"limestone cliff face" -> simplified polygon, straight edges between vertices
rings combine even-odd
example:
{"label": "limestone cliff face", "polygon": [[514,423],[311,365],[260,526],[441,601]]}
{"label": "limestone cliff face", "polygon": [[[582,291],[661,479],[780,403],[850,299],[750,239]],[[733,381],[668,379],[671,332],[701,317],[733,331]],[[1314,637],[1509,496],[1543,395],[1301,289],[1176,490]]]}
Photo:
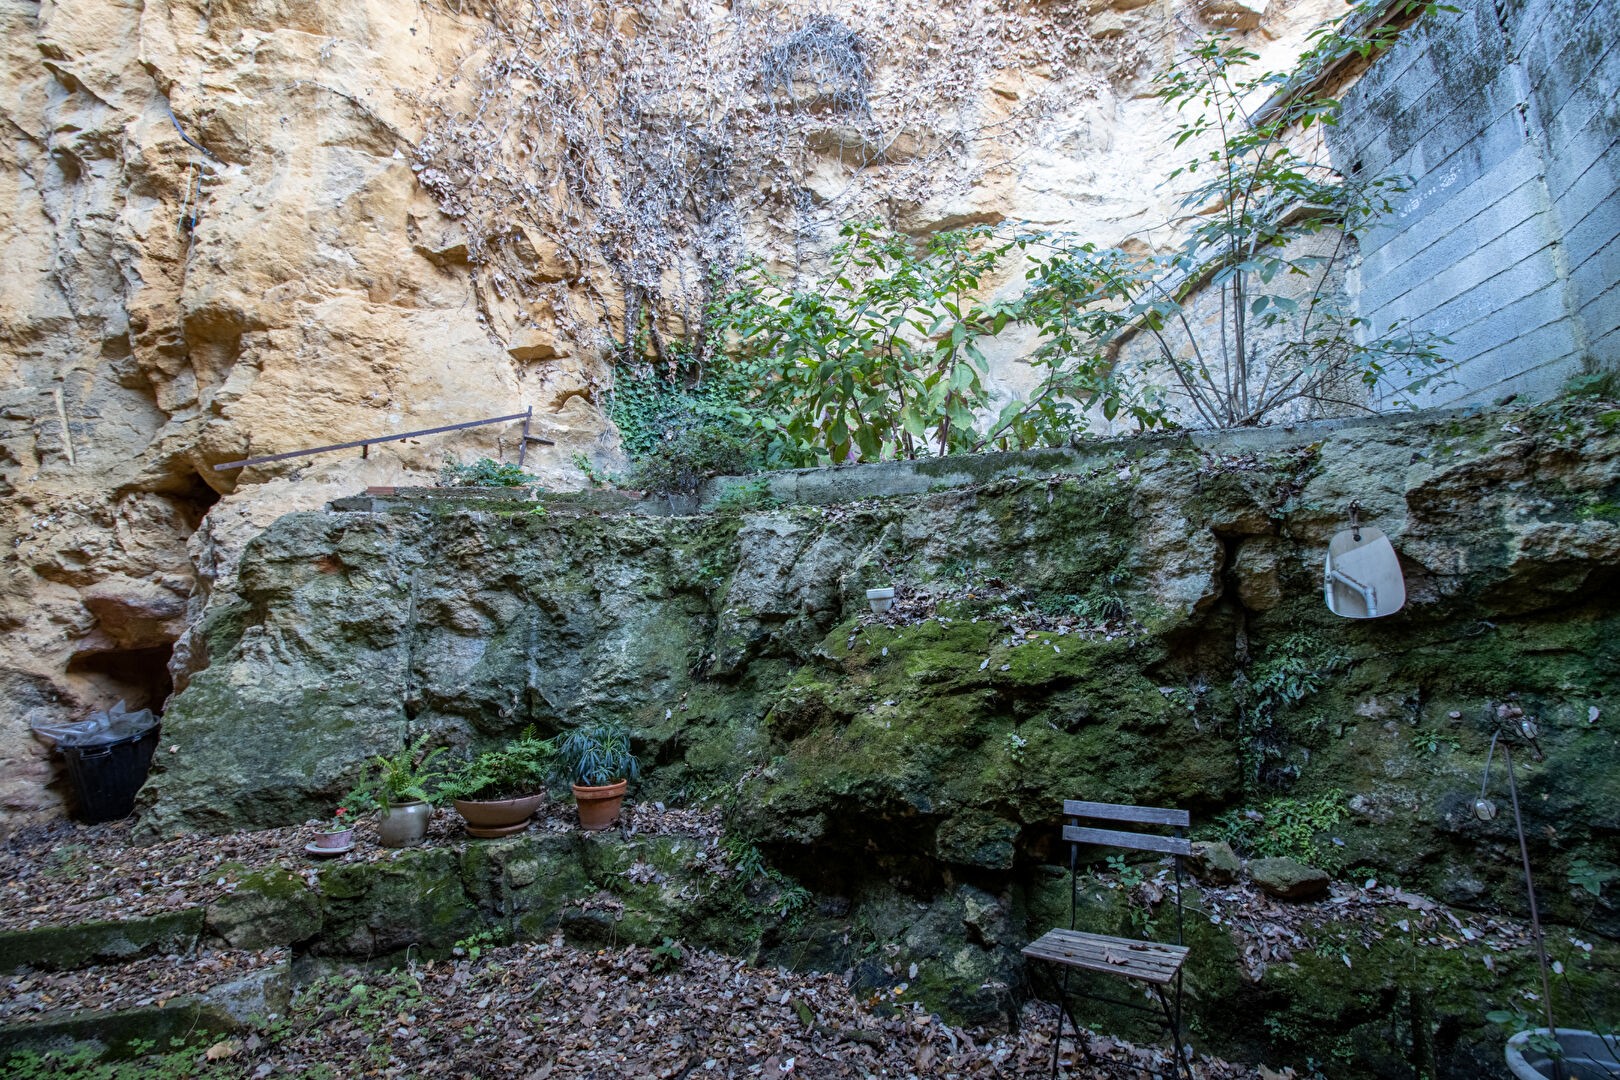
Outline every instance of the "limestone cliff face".
{"label": "limestone cliff face", "polygon": [[[159,706],[177,679],[206,662],[186,632],[214,588],[230,591],[242,543],[278,516],[372,484],[399,482],[435,470],[444,454],[512,456],[516,435],[510,426],[237,472],[212,468],[232,459],[536,408],[538,431],[556,441],[530,455],[530,466],[557,486],[574,486],[573,454],[612,455],[616,442],[594,399],[613,377],[600,348],[497,297],[471,266],[465,224],[443,213],[412,164],[428,118],[459,101],[456,77],[487,44],[490,8],[377,0],[342,4],[297,0],[88,0],[74,4],[0,0],[0,106],[9,134],[0,153],[0,231],[8,261],[0,280],[0,529],[4,555],[0,623],[8,642],[0,667],[0,821],[56,806],[44,750],[25,735],[30,721],[73,718],[118,699]],[[906,189],[910,228],[1016,217],[1089,229],[1106,241],[1146,234],[1164,218],[1142,163],[1156,151],[1160,121],[1139,88],[1179,34],[1233,18],[1280,59],[1330,6],[1319,0],[1249,9],[1122,1],[1015,5],[1017,47],[995,63],[960,71],[1001,148],[968,150],[957,187]],[[804,188],[831,191],[863,169],[877,178],[927,133],[912,131],[882,159],[853,164],[837,130],[806,143]],[[566,305],[596,289],[600,266],[541,273]],[[784,243],[764,221],[745,226],[756,245]],[[1021,385],[1015,349],[1000,359],[1006,388]],[[1021,118],[1017,108],[1037,91],[1056,106]],[[877,80],[899,79],[877,49]],[[888,5],[857,5],[872,20]]]}
{"label": "limestone cliff face", "polygon": [[[401,5],[8,3],[0,7],[4,54],[0,101],[10,129],[0,163],[0,226],[9,260],[0,293],[0,443],[6,489],[7,584],[0,618],[10,633],[4,673],[4,806],[13,811],[49,807],[45,764],[24,733],[27,721],[76,713],[126,695],[132,704],[162,705],[169,650],[185,628],[188,603],[242,523],[324,498],[326,478],[342,475],[346,486],[434,465],[439,446],[384,451],[369,461],[317,462],[302,483],[253,475],[224,506],[240,478],[210,467],[231,458],[517,410],[522,396],[511,362],[472,317],[465,277],[412,252],[412,213],[432,215],[407,164],[411,110],[398,91],[422,85],[470,27]],[[601,423],[574,420],[557,416],[554,426],[594,439]],[[196,533],[210,507],[212,529]]]}

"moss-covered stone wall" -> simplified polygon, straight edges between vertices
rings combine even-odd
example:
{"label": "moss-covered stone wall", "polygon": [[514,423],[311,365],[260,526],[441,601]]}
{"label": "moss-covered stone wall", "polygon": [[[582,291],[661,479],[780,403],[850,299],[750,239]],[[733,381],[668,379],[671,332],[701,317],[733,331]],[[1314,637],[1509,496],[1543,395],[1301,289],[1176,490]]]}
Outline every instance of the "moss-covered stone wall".
{"label": "moss-covered stone wall", "polygon": [[[160,770],[142,797],[152,832],[272,826],[318,813],[352,784],[368,756],[425,731],[456,747],[476,747],[534,723],[545,734],[588,719],[626,724],[649,766],[639,797],[725,803],[732,831],[814,895],[827,941],[802,937],[782,959],[892,972],[891,947],[929,961],[918,966],[934,1000],[963,1014],[1001,1013],[1030,989],[1016,947],[1044,927],[1061,798],[1181,805],[1192,812],[1196,832],[1237,842],[1252,855],[1287,851],[1341,877],[1378,878],[1465,908],[1517,914],[1524,907],[1511,814],[1481,823],[1470,812],[1500,710],[1538,718],[1540,762],[1521,746],[1515,760],[1544,910],[1581,933],[1615,935],[1614,886],[1596,899],[1570,883],[1620,863],[1620,411],[1594,403],[1428,416],[1226,441],[1165,438],[882,470],[888,491],[870,498],[863,469],[774,477],[707,513],[673,517],[565,500],[485,497],[361,502],[365,509],[283,517],[249,546],[238,594],[207,612],[199,637],[209,658],[166,715]],[[1401,553],[1410,602],[1384,620],[1342,621],[1321,600],[1321,554],[1354,499]],[[1264,993],[1289,997],[1273,1043],[1305,1048],[1313,1006],[1275,980],[1311,980],[1305,961],[1278,975]],[[1459,1046],[1480,1017],[1438,997],[1402,1007]],[[897,586],[895,611],[875,618],[864,590]],[[1250,1045],[1247,1035],[1204,1021],[1214,1045]],[[1389,1017],[1380,973],[1362,1011]],[[1490,784],[1506,806],[1500,762]]]}

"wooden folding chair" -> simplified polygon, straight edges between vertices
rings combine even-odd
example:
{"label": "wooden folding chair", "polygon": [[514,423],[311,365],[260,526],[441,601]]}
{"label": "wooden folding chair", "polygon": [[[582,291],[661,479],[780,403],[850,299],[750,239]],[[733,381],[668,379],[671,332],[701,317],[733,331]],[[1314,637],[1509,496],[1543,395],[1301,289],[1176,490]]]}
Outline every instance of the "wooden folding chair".
{"label": "wooden folding chair", "polygon": [[[1052,1076],[1058,1074],[1063,1017],[1067,1014],[1079,1040],[1079,1027],[1068,1007],[1070,973],[1076,969],[1114,976],[1144,984],[1156,999],[1172,1037],[1177,1065],[1192,1080],[1192,1069],[1182,1050],[1182,968],[1189,950],[1183,945],[1182,858],[1191,852],[1185,835],[1190,822],[1188,812],[1180,810],[1069,800],[1062,805],[1067,822],[1061,835],[1069,844],[1070,894],[1069,929],[1053,929],[1022,950],[1025,957],[1060,965],[1063,971],[1058,1004],[1058,1025],[1054,1048]],[[1176,881],[1176,941],[1174,945],[1076,931],[1078,850],[1081,843],[1166,853],[1174,858]],[[1171,827],[1173,836],[1080,826],[1079,821],[1085,819]],[[1151,1005],[1076,991],[1081,996],[1154,1013]]]}

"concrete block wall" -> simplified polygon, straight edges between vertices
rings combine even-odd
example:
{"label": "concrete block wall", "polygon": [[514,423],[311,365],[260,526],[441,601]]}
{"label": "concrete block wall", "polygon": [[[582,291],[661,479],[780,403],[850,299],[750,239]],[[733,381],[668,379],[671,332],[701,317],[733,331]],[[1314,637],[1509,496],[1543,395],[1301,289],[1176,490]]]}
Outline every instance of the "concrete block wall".
{"label": "concrete block wall", "polygon": [[1452,382],[1428,392],[1425,405],[1466,404],[1492,400],[1515,392],[1538,396],[1554,392],[1574,374],[1620,368],[1620,46],[1620,0],[1459,0],[1460,10],[1418,23],[1346,93],[1343,121],[1329,139],[1336,165],[1348,175],[1404,174],[1413,187],[1394,199],[1394,211],[1365,234],[1350,284],[1361,313],[1378,333],[1401,321],[1451,337]]}

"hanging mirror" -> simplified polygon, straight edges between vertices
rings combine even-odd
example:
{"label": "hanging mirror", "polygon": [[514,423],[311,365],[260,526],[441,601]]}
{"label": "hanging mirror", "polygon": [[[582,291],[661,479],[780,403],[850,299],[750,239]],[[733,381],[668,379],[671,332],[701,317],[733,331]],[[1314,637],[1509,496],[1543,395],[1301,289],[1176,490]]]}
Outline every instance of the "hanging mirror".
{"label": "hanging mirror", "polygon": [[1342,617],[1359,619],[1380,617],[1394,613],[1404,605],[1406,597],[1404,580],[1395,550],[1385,534],[1380,529],[1361,525],[1359,521],[1359,502],[1350,505],[1350,528],[1336,534],[1330,541],[1325,563],[1324,592],[1327,605],[1332,612]]}

